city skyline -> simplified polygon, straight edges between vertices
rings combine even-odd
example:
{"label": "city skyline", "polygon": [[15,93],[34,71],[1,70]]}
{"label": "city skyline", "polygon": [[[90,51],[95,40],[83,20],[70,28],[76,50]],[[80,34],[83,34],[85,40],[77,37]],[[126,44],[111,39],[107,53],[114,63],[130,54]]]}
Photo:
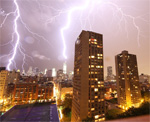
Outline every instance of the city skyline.
{"label": "city skyline", "polygon": [[[142,1],[138,0],[115,1],[115,0],[109,1],[111,0],[106,1],[100,0],[99,2],[95,0],[90,2],[92,7],[89,9],[91,13],[88,11],[89,5],[85,1],[79,2],[81,1],[72,2],[60,0],[56,1],[36,1],[17,1],[20,8],[20,12],[22,19],[32,31],[39,34],[48,40],[48,42],[39,37],[34,34],[29,33],[22,24],[20,19],[18,22],[19,32],[21,35],[21,46],[26,50],[25,53],[33,58],[33,61],[31,58],[27,57],[24,67],[27,72],[29,66],[38,67],[42,70],[55,68],[58,69],[62,68],[64,62],[66,61],[67,65],[68,71],[73,71],[74,51],[74,44],[77,37],[82,30],[86,30],[95,32],[99,33],[103,33],[104,39],[104,72],[106,76],[107,72],[107,66],[112,66],[113,72],[115,75],[115,55],[124,50],[127,50],[131,53],[137,55],[137,60],[139,69],[139,73],[150,74],[149,67],[149,43],[148,26],[149,16],[148,12],[149,5],[147,0]],[[11,35],[13,27],[13,21],[15,17],[14,15],[9,15],[2,27],[0,25],[0,41],[1,47],[0,52],[0,61],[0,66],[7,66],[8,62],[8,57],[2,57],[9,54],[13,47],[10,45],[1,46],[11,41]],[[8,13],[15,10],[13,0],[11,1],[0,1],[0,24],[2,23]],[[67,24],[68,20],[69,13],[72,9],[70,8],[79,7],[83,5],[85,5],[84,9],[75,10],[71,13],[71,18],[70,25],[66,31],[65,29],[64,37],[66,40],[66,51],[67,59],[65,60],[63,56],[63,50],[64,48],[60,31],[61,27],[62,28]],[[22,62],[23,57],[21,53],[18,53],[14,61],[16,62],[17,68],[22,70]],[[88,14],[90,18],[85,18]],[[10,43],[14,46],[14,42]],[[15,68],[11,66],[11,70]]]}

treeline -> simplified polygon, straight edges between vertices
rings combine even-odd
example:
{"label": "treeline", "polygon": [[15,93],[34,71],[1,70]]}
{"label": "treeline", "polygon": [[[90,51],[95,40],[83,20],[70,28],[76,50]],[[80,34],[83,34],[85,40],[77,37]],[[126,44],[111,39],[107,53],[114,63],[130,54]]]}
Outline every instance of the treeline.
{"label": "treeline", "polygon": [[139,108],[135,108],[133,107],[128,109],[127,111],[123,112],[118,112],[118,110],[116,109],[109,110],[106,114],[106,120],[108,120],[117,119],[130,117],[143,115],[150,114],[150,103],[149,102],[145,102],[144,104],[143,102]]}
{"label": "treeline", "polygon": [[63,117],[63,121],[71,121],[71,115],[72,101],[72,95],[68,94],[67,95],[66,93],[65,98],[62,104],[63,107],[62,112],[64,116]]}

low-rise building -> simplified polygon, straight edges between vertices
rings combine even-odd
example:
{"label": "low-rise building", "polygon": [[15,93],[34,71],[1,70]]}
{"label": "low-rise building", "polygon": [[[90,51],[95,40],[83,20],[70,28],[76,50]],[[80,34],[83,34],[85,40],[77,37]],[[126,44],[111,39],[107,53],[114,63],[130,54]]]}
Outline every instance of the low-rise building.
{"label": "low-rise building", "polygon": [[19,84],[15,84],[13,95],[13,103],[16,104],[20,104],[33,103],[37,101],[40,102],[47,101],[51,101],[53,98],[53,84],[43,85],[39,85],[35,83],[17,83]]}

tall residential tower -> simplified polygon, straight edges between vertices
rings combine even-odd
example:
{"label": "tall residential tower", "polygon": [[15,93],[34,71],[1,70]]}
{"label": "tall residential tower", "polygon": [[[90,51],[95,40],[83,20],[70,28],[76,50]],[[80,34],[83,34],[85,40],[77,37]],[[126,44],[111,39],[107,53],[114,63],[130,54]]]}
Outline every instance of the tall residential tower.
{"label": "tall residential tower", "polygon": [[103,62],[103,36],[100,34],[88,31],[82,31],[77,40],[75,46],[75,52],[74,71],[73,90],[73,97],[72,110],[72,114],[71,121],[82,121],[82,120],[87,118],[88,117],[93,118],[98,121],[103,120],[104,120],[105,114],[104,115],[105,111],[104,92],[104,81]]}
{"label": "tall residential tower", "polygon": [[127,108],[133,106],[138,106],[141,100],[141,93],[139,84],[139,80],[138,71],[136,55],[130,54],[129,55],[128,51],[122,51],[122,53],[117,55],[115,58],[116,62],[116,67],[117,85],[118,101],[118,105],[119,103],[120,107]]}

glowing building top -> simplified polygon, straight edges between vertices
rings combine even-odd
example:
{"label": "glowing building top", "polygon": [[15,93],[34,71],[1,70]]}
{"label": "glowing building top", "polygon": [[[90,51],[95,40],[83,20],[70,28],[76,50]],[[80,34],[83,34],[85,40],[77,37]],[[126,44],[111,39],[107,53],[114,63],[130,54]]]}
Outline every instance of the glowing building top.
{"label": "glowing building top", "polygon": [[52,77],[56,77],[56,69],[54,68],[52,68]]}
{"label": "glowing building top", "polygon": [[67,72],[67,66],[66,61],[63,65],[63,73],[66,74]]}

